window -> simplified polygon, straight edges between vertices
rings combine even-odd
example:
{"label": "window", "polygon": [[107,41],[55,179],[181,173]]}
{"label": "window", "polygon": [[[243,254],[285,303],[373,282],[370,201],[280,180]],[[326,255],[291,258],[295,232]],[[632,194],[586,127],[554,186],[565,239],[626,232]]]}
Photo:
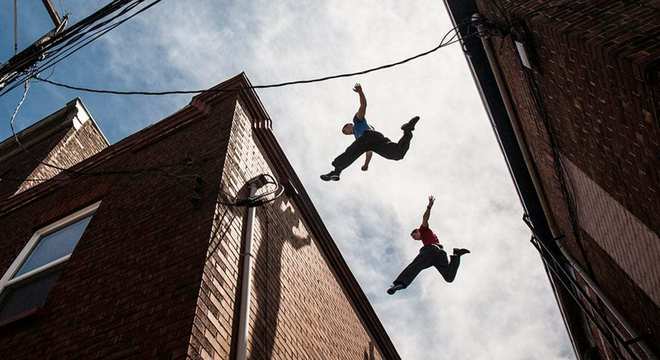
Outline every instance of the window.
{"label": "window", "polygon": [[98,202],[43,228],[36,231],[25,247],[19,254],[0,281],[0,322],[3,322],[44,305],[47,295],[59,276],[63,268],[63,264],[68,260],[85,230],[100,202]]}

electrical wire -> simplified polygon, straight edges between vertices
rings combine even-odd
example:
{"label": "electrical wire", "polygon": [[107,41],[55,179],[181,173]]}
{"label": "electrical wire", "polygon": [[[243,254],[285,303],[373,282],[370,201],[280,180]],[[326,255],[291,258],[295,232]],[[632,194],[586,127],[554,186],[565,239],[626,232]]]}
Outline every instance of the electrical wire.
{"label": "electrical wire", "polygon": [[[62,25],[42,44],[35,45],[39,54],[27,56],[27,59],[17,60],[13,66],[17,71],[3,79],[6,83],[17,82],[2,91],[0,97],[18,86],[30,76],[20,68],[27,61],[36,61],[52,58],[40,66],[31,66],[39,72],[53,66],[125,22],[162,1],[163,0],[155,0],[133,14],[114,23],[110,22],[126,14],[146,0],[115,0],[94,13],[65,30]],[[12,73],[11,69],[7,70],[3,68],[6,73]],[[104,20],[108,16],[112,17]]]}
{"label": "electrical wire", "polygon": [[[226,214],[231,212],[229,207],[227,207],[221,216],[216,215],[214,219],[214,223],[217,222],[217,225],[210,238],[211,242],[215,242],[212,246],[212,248],[208,250],[207,255],[207,260],[213,255],[224,238],[231,228],[235,220],[238,216],[238,214],[231,214],[232,216],[222,232],[220,236],[217,236],[220,231],[222,223],[225,218]],[[216,236],[218,238],[216,241]]]}
{"label": "electrical wire", "polygon": [[29,91],[29,80],[24,83],[24,91],[21,98],[18,103],[10,119],[10,128],[14,139],[16,143],[20,146],[23,151],[27,151],[26,150],[23,145],[20,141],[15,130],[15,120],[17,115],[19,111],[26,99]]}
{"label": "electrical wire", "polygon": [[[10,128],[12,136],[19,147],[22,151],[37,161],[41,165],[57,170],[64,173],[76,176],[99,176],[122,175],[137,175],[146,173],[167,176],[176,179],[177,181],[186,180],[197,175],[177,175],[166,170],[173,167],[179,167],[183,165],[189,165],[189,161],[185,161],[174,165],[164,165],[131,170],[107,170],[92,172],[85,172],[59,166],[42,160],[38,158],[31,153],[20,140],[15,128],[15,119],[27,96],[30,83],[29,79],[24,82],[25,89],[22,96],[15,109],[10,119]],[[0,181],[21,181],[18,179],[7,177],[0,177]],[[45,180],[36,178],[27,178],[22,181],[38,182]]]}
{"label": "electrical wire", "polygon": [[216,203],[226,206],[237,207],[256,207],[270,203],[278,199],[284,194],[285,190],[284,186],[277,181],[271,174],[262,174],[266,182],[261,186],[274,185],[274,189],[263,193],[231,201],[226,199],[233,197],[220,189],[220,194],[223,200],[217,200]]}
{"label": "electrical wire", "polygon": [[[159,95],[200,93],[206,91],[233,91],[237,89],[199,90],[192,90],[157,92],[125,92],[77,87],[56,82],[49,79],[53,73],[46,78],[42,78],[38,75],[39,71],[51,68],[56,64],[103,35],[163,0],[155,0],[130,16],[104,28],[102,26],[108,24],[113,20],[127,13],[144,0],[139,0],[138,2],[128,6],[110,19],[89,29],[88,32],[96,30],[90,37],[85,38],[85,42],[67,53],[62,57],[39,68],[30,70],[24,81],[26,90],[14,113],[10,122],[13,137],[24,152],[29,153],[20,141],[13,125],[14,119],[18,111],[25,100],[29,86],[29,80],[33,78],[50,84],[75,90],[104,93],[127,95]],[[473,21],[466,21],[454,27],[443,35],[439,45],[432,49],[399,61],[360,71],[305,80],[298,80],[266,85],[259,85],[247,87],[252,89],[281,87],[291,85],[325,81],[338,78],[354,76],[397,66],[427,55],[461,40],[459,31],[461,26],[473,26]],[[95,176],[135,174],[139,173],[160,171],[167,175],[171,175],[162,169],[142,169],[135,171],[116,171],[82,172],[59,166],[38,160],[43,165],[64,172],[78,176],[83,175]],[[280,187],[270,193],[259,195],[239,204],[227,202],[224,205],[239,206],[256,206],[273,201],[282,194],[284,189]],[[89,25],[77,23],[74,27],[82,28]],[[42,181],[42,179],[26,179],[23,181]],[[271,184],[279,185],[271,176]],[[8,178],[0,178],[0,180],[15,180]],[[76,40],[83,39],[79,35]],[[453,37],[446,38],[453,33]],[[73,39],[66,43],[72,43]],[[274,198],[268,199],[269,195]],[[7,89],[4,93],[12,89]],[[122,3],[127,4],[124,0]],[[178,178],[175,174],[173,177]]]}
{"label": "electrical wire", "polygon": [[[137,95],[152,96],[175,95],[197,94],[205,92],[229,92],[241,89],[261,89],[282,87],[292,85],[313,83],[326,81],[334,79],[350,77],[361,75],[398,66],[419,58],[430,54],[442,48],[453,44],[461,40],[456,38],[459,36],[456,30],[458,26],[444,35],[440,44],[431,49],[402,60],[358,71],[314,78],[310,79],[296,80],[270,84],[247,86],[239,88],[229,89],[207,89],[185,90],[153,91],[125,91],[104,89],[100,89],[71,85],[35,76],[35,79],[52,85],[72,90],[96,93],[119,95]],[[454,36],[445,41],[448,35],[455,31]],[[470,38],[475,35],[469,35]]]}
{"label": "electrical wire", "polygon": [[[85,40],[85,42],[71,50],[59,58],[50,61],[44,64],[38,71],[42,71],[54,66],[58,63],[69,57],[75,53],[119,26],[124,23],[161,2],[163,0],[154,0],[154,1],[129,16],[105,28],[99,30],[81,41]],[[117,15],[108,21],[113,20],[133,9],[136,5],[125,9]]]}
{"label": "electrical wire", "polygon": [[[15,119],[18,112],[26,98],[29,89],[30,79],[37,77],[40,70],[52,68],[51,74],[45,80],[51,77],[54,71],[53,66],[105,34],[120,25],[157,4],[163,0],[155,0],[135,13],[105,28],[103,26],[129,12],[145,0],[141,0],[133,1],[133,4],[126,0],[121,0],[112,2],[91,16],[83,20],[67,30],[70,33],[76,33],[73,31],[80,31],[86,27],[90,26],[93,22],[90,18],[94,20],[106,14],[110,11],[120,10],[122,6],[127,6],[109,19],[93,26],[87,32],[98,30],[89,37],[84,38],[84,32],[67,41],[64,45],[75,44],[78,40],[82,39],[87,41],[67,53],[62,57],[44,65],[40,68],[34,66],[26,71],[25,79],[23,82],[25,90],[10,120],[10,128],[14,139],[23,152],[34,157],[25,147],[21,142],[15,129],[14,124]],[[155,171],[170,176],[172,175],[162,168],[157,169],[141,169],[137,171],[105,171],[84,173],[84,175],[98,176],[128,174],[133,175],[137,173],[151,172]],[[41,164],[45,166],[59,171],[81,176],[83,173],[72,169],[59,166],[46,162],[40,159],[35,159]],[[20,181],[17,179],[3,177],[0,181]],[[1,93],[0,96],[12,90],[16,86],[12,86]],[[27,178],[22,181],[42,181],[42,179],[33,179]]]}

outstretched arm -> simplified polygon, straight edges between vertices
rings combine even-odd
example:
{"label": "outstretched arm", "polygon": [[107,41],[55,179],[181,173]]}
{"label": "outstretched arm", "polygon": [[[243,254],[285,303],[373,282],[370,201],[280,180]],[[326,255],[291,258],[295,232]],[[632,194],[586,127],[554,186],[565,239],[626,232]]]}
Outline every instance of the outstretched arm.
{"label": "outstretched arm", "polygon": [[356,83],[353,89],[353,91],[357,92],[359,96],[360,104],[360,106],[358,110],[355,115],[358,119],[363,119],[365,118],[367,102],[360,83]]}
{"label": "outstretched arm", "polygon": [[428,222],[430,215],[431,210],[435,200],[435,199],[432,195],[430,196],[429,197],[428,204],[425,211],[423,215],[423,220],[421,226],[422,227],[427,227],[428,229]]}
{"label": "outstretched arm", "polygon": [[364,171],[367,171],[372,157],[373,153],[372,151],[367,151],[365,154],[365,162],[361,169]]}

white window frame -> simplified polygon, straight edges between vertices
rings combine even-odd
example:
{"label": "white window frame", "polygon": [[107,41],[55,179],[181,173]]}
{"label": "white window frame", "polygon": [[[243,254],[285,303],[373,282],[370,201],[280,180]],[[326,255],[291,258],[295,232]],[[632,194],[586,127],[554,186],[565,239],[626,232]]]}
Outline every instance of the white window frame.
{"label": "white window frame", "polygon": [[[18,255],[0,280],[0,295],[8,287],[24,280],[28,278],[48,270],[65,262],[71,257],[71,253],[32,270],[17,277],[12,278],[27,258],[43,236],[65,227],[81,219],[91,215],[97,210],[101,203],[101,200],[95,203],[73,213],[48,225],[37,230],[30,239]],[[82,238],[86,228],[81,235]],[[75,251],[75,246],[72,251]]]}

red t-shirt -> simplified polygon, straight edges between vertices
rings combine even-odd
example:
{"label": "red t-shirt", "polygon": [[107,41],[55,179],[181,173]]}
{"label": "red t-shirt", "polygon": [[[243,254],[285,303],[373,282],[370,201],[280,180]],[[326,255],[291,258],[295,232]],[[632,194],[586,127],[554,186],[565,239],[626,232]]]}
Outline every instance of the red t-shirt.
{"label": "red t-shirt", "polygon": [[439,244],[439,241],[436,235],[427,227],[423,227],[423,226],[418,229],[420,230],[419,231],[421,236],[421,240],[424,245]]}

